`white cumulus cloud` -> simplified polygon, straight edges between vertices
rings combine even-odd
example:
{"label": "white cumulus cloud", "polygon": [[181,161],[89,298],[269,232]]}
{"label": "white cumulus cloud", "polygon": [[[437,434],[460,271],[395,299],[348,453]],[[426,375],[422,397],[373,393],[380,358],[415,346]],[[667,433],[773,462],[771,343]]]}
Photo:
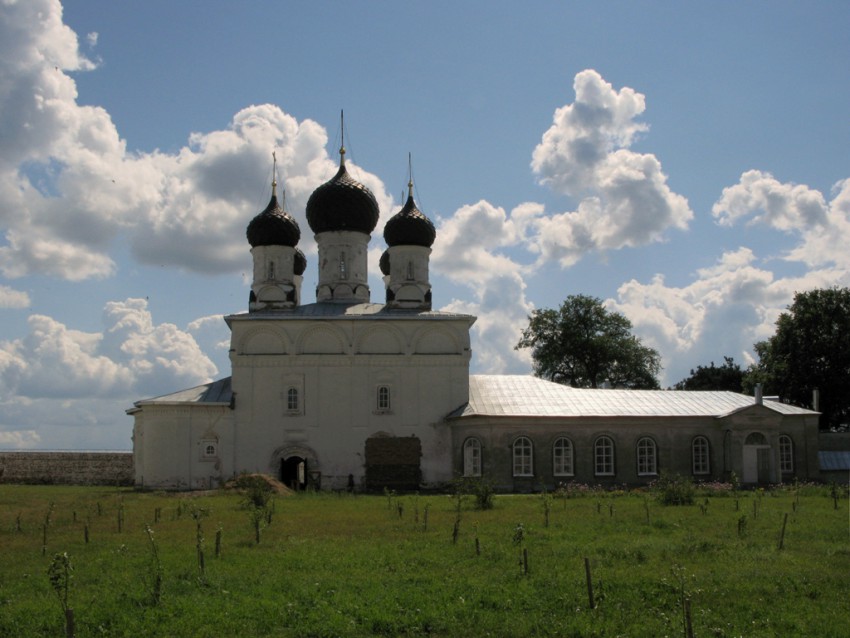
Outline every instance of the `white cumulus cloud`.
{"label": "white cumulus cloud", "polygon": [[104,311],[104,329],[102,333],[91,333],[75,330],[48,316],[32,315],[29,319],[29,333],[20,339],[0,342],[0,378],[3,382],[2,398],[7,399],[16,396],[32,399],[57,398],[151,396],[205,382],[217,373],[215,366],[202,352],[190,334],[169,323],[155,325],[143,299],[129,299],[124,301],[108,303]]}
{"label": "white cumulus cloud", "polygon": [[531,166],[541,182],[557,192],[579,199],[577,210],[549,215],[540,215],[528,220],[529,247],[545,260],[558,259],[563,266],[572,265],[586,253],[595,250],[613,250],[661,241],[669,228],[686,229],[693,215],[685,198],[671,191],[655,155],[635,153],[628,149],[638,136],[649,129],[646,124],[634,120],[645,111],[645,97],[627,86],[617,91],[594,70],[586,70],[576,75],[574,83],[576,101],[556,110],[552,125],[534,150]]}
{"label": "white cumulus cloud", "polygon": [[[258,193],[269,193],[273,150],[288,204],[302,226],[304,252],[313,252],[315,247],[302,212],[312,190],[335,173],[339,159],[328,156],[326,131],[311,119],[300,122],[272,104],[253,105],[240,110],[222,130],[190,134],[187,144],[176,152],[130,153],[105,109],[77,104],[76,84],[68,72],[94,69],[94,64],[80,53],[77,35],[62,22],[62,8],[58,1],[31,0],[6,5],[0,16],[0,134],[0,227],[5,233],[5,245],[0,245],[0,273],[11,278],[40,273],[73,281],[113,276],[117,268],[109,253],[118,238],[125,237],[138,261],[206,273],[234,272],[245,266],[245,224],[267,204]],[[391,213],[392,201],[379,179],[349,162],[349,172],[373,190],[384,216]],[[96,44],[96,34],[89,35],[88,45]]]}
{"label": "white cumulus cloud", "polygon": [[616,300],[608,300],[609,307],[625,314],[633,323],[635,332],[649,345],[658,349],[663,359],[665,383],[670,385],[686,377],[690,369],[713,361],[722,362],[722,356],[731,356],[743,366],[753,361],[753,344],[774,334],[776,318],[791,302],[796,291],[850,283],[847,271],[829,270],[812,271],[801,277],[778,278],[770,271],[758,265],[756,256],[750,248],[740,248],[723,254],[713,266],[697,271],[694,281],[683,287],[668,286],[662,275],[657,275],[648,285],[632,280],[620,285]]}
{"label": "white cumulus cloud", "polygon": [[16,309],[25,308],[30,305],[30,297],[26,292],[20,291],[4,285],[0,285],[0,308]]}

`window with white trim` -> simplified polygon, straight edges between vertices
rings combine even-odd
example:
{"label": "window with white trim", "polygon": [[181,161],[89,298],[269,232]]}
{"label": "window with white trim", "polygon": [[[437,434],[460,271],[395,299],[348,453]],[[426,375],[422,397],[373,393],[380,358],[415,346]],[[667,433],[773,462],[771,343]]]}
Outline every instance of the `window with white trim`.
{"label": "window with white trim", "polygon": [[637,472],[639,476],[657,475],[657,448],[654,440],[648,437],[643,437],[638,440],[636,447],[637,461]]}
{"label": "window with white trim", "polygon": [[533,449],[532,444],[529,438],[523,436],[516,439],[513,444],[513,476],[533,476]]}
{"label": "window with white trim", "polygon": [[607,436],[600,436],[594,443],[594,473],[598,476],[613,476],[615,472],[615,449],[613,440]]}
{"label": "window with white trim", "polygon": [[570,440],[564,437],[557,438],[553,445],[553,472],[555,476],[570,476],[574,475],[573,462],[573,446]]}
{"label": "window with white trim", "polygon": [[381,385],[377,387],[376,408],[377,412],[389,412],[391,408],[391,393],[390,386],[386,385]]}
{"label": "window with white trim", "polygon": [[482,446],[478,439],[473,437],[466,440],[463,447],[463,476],[468,477],[480,477],[482,473]]}
{"label": "window with white trim", "polygon": [[780,472],[785,473],[790,473],[794,471],[793,446],[793,442],[790,436],[784,435],[779,436],[779,458]]}
{"label": "window with white trim", "polygon": [[694,475],[705,475],[710,474],[710,458],[709,443],[707,438],[703,436],[696,436],[692,442],[692,471]]}

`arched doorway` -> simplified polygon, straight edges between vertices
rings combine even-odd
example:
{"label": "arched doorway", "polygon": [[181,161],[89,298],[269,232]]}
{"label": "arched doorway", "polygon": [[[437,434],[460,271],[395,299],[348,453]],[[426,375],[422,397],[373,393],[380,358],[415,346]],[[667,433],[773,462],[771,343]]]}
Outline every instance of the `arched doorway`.
{"label": "arched doorway", "polygon": [[307,488],[308,466],[307,459],[299,456],[295,455],[280,459],[280,479],[283,484],[295,490],[303,490]]}

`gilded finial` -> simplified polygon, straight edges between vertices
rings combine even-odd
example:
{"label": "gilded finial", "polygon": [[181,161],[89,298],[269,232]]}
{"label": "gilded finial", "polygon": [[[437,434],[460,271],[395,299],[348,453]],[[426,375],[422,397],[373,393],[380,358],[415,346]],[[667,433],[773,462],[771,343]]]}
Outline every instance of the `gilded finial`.
{"label": "gilded finial", "polygon": [[341,122],[340,126],[341,128],[341,144],[339,154],[340,152],[340,167],[344,166],[345,160],[345,154],[346,152],[344,144],[344,112],[342,109],[340,116]]}
{"label": "gilded finial", "polygon": [[412,155],[413,154],[409,153],[409,180],[408,184],[409,196],[411,199],[413,196],[413,189],[412,166]]}
{"label": "gilded finial", "polygon": [[272,196],[276,198],[276,189],[277,185],[276,176],[276,152],[274,151],[272,152],[273,160],[273,167]]}

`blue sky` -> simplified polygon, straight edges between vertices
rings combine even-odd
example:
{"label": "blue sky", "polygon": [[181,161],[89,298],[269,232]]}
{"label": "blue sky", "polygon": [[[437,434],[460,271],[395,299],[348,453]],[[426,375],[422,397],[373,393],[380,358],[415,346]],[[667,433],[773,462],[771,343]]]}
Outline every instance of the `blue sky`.
{"label": "blue sky", "polygon": [[[334,173],[344,108],[347,157],[356,176],[375,191],[385,220],[400,208],[412,153],[417,204],[438,226],[431,266],[435,308],[475,313],[472,372],[529,373],[528,353],[512,350],[532,308],[555,307],[570,293],[592,294],[632,319],[636,334],[662,353],[665,387],[684,377],[692,367],[729,356],[746,365],[754,342],[767,337],[796,290],[850,284],[850,40],[847,2],[589,3],[535,2],[139,2],[26,0],[0,4],[0,448],[129,448],[131,402],[229,375],[226,327],[220,316],[246,310],[251,262],[244,227],[268,202],[274,149],[289,211],[300,221],[308,263],[302,300],[314,301],[315,246],[303,217],[309,192]],[[383,220],[372,238],[372,299],[384,298],[377,270]]]}

